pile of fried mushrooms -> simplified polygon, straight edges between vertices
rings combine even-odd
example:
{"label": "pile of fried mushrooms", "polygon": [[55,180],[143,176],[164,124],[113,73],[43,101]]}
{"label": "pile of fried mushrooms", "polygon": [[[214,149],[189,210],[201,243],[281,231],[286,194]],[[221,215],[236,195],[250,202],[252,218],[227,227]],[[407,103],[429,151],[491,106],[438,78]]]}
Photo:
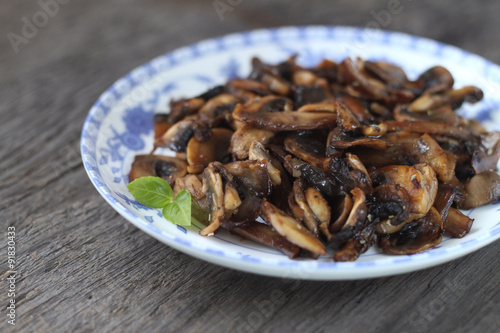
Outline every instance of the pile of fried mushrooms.
{"label": "pile of fried mushrooms", "polygon": [[193,98],[171,101],[169,114],[155,114],[155,148],[162,147],[176,152],[176,158],[153,154],[136,156],[130,174],[130,181],[143,176],[157,176],[169,181],[175,192],[186,189],[209,214],[209,222],[199,233],[209,237],[222,228],[247,239],[275,248],[293,259],[299,255],[315,258],[329,254],[336,261],[354,261],[376,242],[383,252],[391,254],[413,254],[440,244],[443,236],[462,237],[471,229],[473,220],[459,211],[487,204],[500,199],[500,178],[495,171],[500,153],[500,132],[488,132],[476,121],[463,118],[454,112],[465,102],[475,103],[483,98],[483,92],[473,85],[454,89],[454,79],[448,70],[440,66],[430,68],[412,82],[401,68],[392,64],[348,58],[339,63],[325,60],[313,68],[302,68],[293,57],[277,65],[269,65],[253,57],[251,74],[245,79],[234,79]]}

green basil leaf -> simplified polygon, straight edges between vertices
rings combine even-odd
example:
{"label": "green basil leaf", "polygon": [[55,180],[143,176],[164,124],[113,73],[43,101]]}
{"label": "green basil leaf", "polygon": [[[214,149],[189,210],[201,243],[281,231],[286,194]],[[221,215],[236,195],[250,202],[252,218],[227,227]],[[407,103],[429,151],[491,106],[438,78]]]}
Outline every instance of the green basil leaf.
{"label": "green basil leaf", "polygon": [[176,197],[175,200],[165,206],[162,211],[163,216],[168,220],[175,224],[183,226],[191,226],[191,196],[189,192],[184,189],[179,192]]}
{"label": "green basil leaf", "polygon": [[169,184],[163,179],[158,177],[148,176],[139,178],[128,184],[127,187],[137,201],[146,206],[153,208],[163,208],[172,201],[173,196],[173,192]]}

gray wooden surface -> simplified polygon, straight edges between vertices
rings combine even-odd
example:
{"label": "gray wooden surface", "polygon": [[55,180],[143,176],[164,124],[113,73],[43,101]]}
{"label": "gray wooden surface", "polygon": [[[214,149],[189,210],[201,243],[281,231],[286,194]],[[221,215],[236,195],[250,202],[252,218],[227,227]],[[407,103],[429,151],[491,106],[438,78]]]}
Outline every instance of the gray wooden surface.
{"label": "gray wooden surface", "polygon": [[[370,11],[386,10],[390,1],[310,1],[220,0],[235,5],[220,18],[211,1],[180,0],[168,1],[142,0],[72,1],[60,6],[52,18],[37,17],[40,27],[18,46],[16,54],[7,36],[11,32],[21,35],[25,17],[29,22],[42,9],[37,1],[0,0],[0,188],[1,251],[0,332],[14,328],[7,324],[6,239],[7,226],[15,226],[17,234],[16,332],[175,332],[179,331],[228,332],[451,332],[497,332],[500,328],[500,242],[494,243],[468,256],[434,268],[393,277],[347,282],[312,282],[263,277],[219,267],[182,254],[155,240],[137,229],[116,213],[100,196],[87,178],[79,156],[79,141],[82,124],[89,109],[103,90],[132,69],[158,55],[201,39],[252,28],[299,24],[365,25],[376,20]],[[499,1],[401,1],[402,11],[382,21],[384,28],[432,38],[458,46],[500,63]]]}

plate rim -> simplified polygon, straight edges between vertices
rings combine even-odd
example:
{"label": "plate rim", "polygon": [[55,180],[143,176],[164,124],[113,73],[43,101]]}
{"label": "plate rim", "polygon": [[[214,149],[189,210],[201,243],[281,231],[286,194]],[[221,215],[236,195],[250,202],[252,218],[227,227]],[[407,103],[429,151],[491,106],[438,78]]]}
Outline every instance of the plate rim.
{"label": "plate rim", "polygon": [[[117,94],[117,87],[124,81],[133,80],[134,74],[145,69],[149,70],[156,64],[166,60],[170,61],[170,69],[185,62],[190,61],[211,51],[221,51],[242,46],[233,42],[237,40],[253,45],[250,40],[253,36],[261,37],[268,34],[270,38],[279,38],[280,33],[288,37],[308,39],[316,36],[334,38],[337,33],[356,35],[366,32],[366,29],[358,27],[318,25],[307,25],[305,26],[287,26],[243,31],[206,39],[173,50],[158,56],[134,69],[116,81],[101,94],[88,113],[82,129],[80,147],[83,164],[89,179],[100,194],[116,211],[134,225],[156,239],[186,254],[215,264],[256,274],[278,277],[312,280],[342,280],[372,278],[406,273],[435,266],[464,256],[490,244],[500,238],[500,224],[494,227],[487,232],[467,242],[456,244],[446,248],[412,255],[398,256],[387,255],[387,259],[380,259],[376,262],[343,262],[308,260],[289,260],[285,255],[286,261],[278,260],[260,259],[257,263],[254,259],[223,251],[217,247],[211,248],[197,245],[165,231],[138,217],[117,200],[101,181],[92,173],[99,172],[98,167],[92,167],[92,151],[88,150],[89,145],[95,148],[99,130],[94,134],[90,133],[91,123],[96,123],[97,114],[101,109],[104,113],[103,121],[119,99],[118,97],[109,107],[105,105],[110,94]],[[378,30],[382,37],[389,40],[395,37],[415,43],[425,43],[441,50],[445,49],[480,61],[488,67],[500,72],[500,67],[487,59],[454,46],[430,39],[404,33],[384,30]],[[317,32],[334,33],[328,36],[323,36]],[[192,57],[185,57],[187,52]],[[139,81],[135,86],[141,86]],[[429,263],[429,257],[434,259]]]}

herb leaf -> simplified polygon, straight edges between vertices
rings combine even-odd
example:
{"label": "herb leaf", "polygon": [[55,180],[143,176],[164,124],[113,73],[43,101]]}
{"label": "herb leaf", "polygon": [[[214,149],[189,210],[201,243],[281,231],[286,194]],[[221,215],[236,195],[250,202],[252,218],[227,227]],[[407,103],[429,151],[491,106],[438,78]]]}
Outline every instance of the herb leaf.
{"label": "herb leaf", "polygon": [[162,211],[163,216],[168,220],[175,224],[185,226],[191,226],[191,196],[189,192],[184,189],[179,192],[176,197],[175,200],[165,206]]}
{"label": "herb leaf", "polygon": [[158,177],[148,176],[146,177],[142,177],[135,180],[128,184],[127,187],[137,201],[146,206],[153,208],[163,208],[171,202],[173,197],[173,192],[169,184],[163,179]]}

